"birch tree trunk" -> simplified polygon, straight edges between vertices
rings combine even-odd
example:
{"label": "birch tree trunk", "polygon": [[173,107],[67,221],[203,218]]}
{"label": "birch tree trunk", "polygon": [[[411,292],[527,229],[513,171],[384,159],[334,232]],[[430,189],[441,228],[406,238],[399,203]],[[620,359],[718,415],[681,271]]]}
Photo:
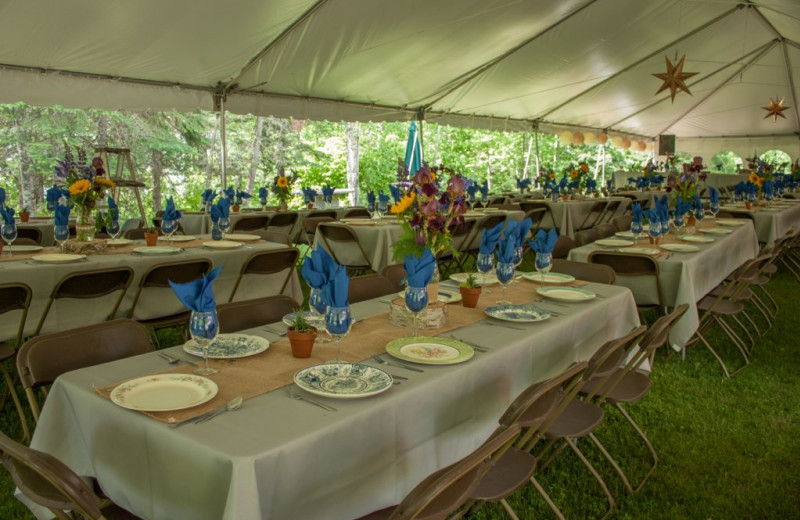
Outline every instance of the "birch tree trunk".
{"label": "birch tree trunk", "polygon": [[254,189],[256,172],[261,159],[261,148],[263,128],[263,122],[264,118],[259,116],[256,121],[255,135],[253,140],[251,152],[251,162],[247,182],[247,192],[252,194]]}
{"label": "birch tree trunk", "polygon": [[28,141],[21,126],[19,121],[16,121],[15,127],[17,137],[15,145],[19,160],[18,177],[19,199],[18,213],[24,209],[28,209],[32,214],[36,214],[36,207],[42,196],[42,178],[33,171],[33,160],[28,152],[26,144]]}
{"label": "birch tree trunk", "polygon": [[359,180],[359,142],[360,126],[358,122],[348,122],[345,130],[346,146],[347,178],[347,187],[352,190],[349,196],[349,201],[351,206],[356,206],[359,199],[359,192],[358,188]]}
{"label": "birch tree trunk", "polygon": [[153,203],[155,212],[162,211],[162,197],[161,192],[162,188],[161,183],[163,168],[163,152],[155,150],[153,150],[151,159],[152,169]]}

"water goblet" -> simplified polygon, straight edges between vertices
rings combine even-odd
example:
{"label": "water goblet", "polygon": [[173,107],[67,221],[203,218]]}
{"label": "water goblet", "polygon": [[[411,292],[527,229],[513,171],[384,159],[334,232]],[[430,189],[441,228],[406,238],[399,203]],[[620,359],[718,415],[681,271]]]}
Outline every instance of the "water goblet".
{"label": "water goblet", "polygon": [[231,223],[230,218],[225,217],[221,217],[218,221],[218,226],[224,240],[224,235],[230,232],[231,227]]}
{"label": "water goblet", "polygon": [[496,274],[503,288],[501,300],[499,300],[495,303],[502,305],[508,305],[511,303],[505,299],[507,286],[513,278],[515,270],[515,264],[512,262],[504,262],[500,261],[497,263]]}
{"label": "water goblet", "polygon": [[383,216],[388,210],[388,202],[385,200],[380,200],[378,203],[378,210],[379,218]]}
{"label": "water goblet", "polygon": [[116,240],[116,239],[120,232],[121,228],[118,220],[113,220],[107,224],[106,229],[107,233],[110,235],[112,240]]}
{"label": "water goblet", "polygon": [[4,248],[3,256],[9,256],[12,254],[9,248],[12,242],[16,239],[17,235],[17,229],[15,224],[12,222],[10,223],[4,223],[0,231],[2,238],[8,247]]}
{"label": "water goblet", "polygon": [[764,195],[764,197],[766,201],[766,206],[769,207],[771,202],[774,198],[774,196],[773,192],[766,192]]}
{"label": "water goblet", "polygon": [[684,215],[676,212],[673,219],[673,224],[676,229],[676,235],[681,235],[685,224],[685,220]]}
{"label": "water goblet", "polygon": [[406,308],[413,314],[413,336],[417,336],[418,332],[418,323],[417,325],[418,314],[427,307],[428,301],[427,287],[414,287],[408,286],[405,291],[405,300]]}
{"label": "water goblet", "polygon": [[702,221],[704,219],[705,213],[704,207],[702,205],[697,208],[695,212],[695,216],[698,222],[698,223]]}
{"label": "water goblet", "polygon": [[488,195],[489,194],[483,194],[481,195],[481,199],[482,207],[484,208],[488,207],[489,200]]}
{"label": "water goblet", "polygon": [[322,289],[318,288],[311,288],[309,295],[309,308],[313,316],[313,321],[318,328],[325,331],[325,335],[319,335],[317,339],[318,343],[327,343],[331,341],[330,335],[325,327],[325,317],[328,311],[328,307],[324,297]]}
{"label": "water goblet", "polygon": [[161,225],[161,229],[163,233],[167,235],[168,241],[171,245],[173,235],[177,229],[178,225],[178,221],[171,219],[163,219]]}
{"label": "water goblet", "polygon": [[54,237],[60,248],[62,255],[65,251],[65,245],[69,237],[69,227],[66,225],[54,225]]}
{"label": "water goblet", "polygon": [[215,310],[208,312],[192,311],[190,318],[190,333],[194,341],[202,348],[203,356],[203,366],[195,369],[194,373],[205,376],[217,373],[219,370],[208,366],[208,352],[210,343],[216,338],[218,331],[218,318]]}
{"label": "water goblet", "polygon": [[222,240],[223,236],[223,232],[220,228],[218,223],[214,223],[212,227],[211,234],[212,240],[216,241],[221,240]]}
{"label": "water goblet", "polygon": [[665,236],[670,233],[669,232],[669,221],[667,218],[666,220],[662,220],[660,223],[660,232],[661,236]]}
{"label": "water goblet", "polygon": [[331,336],[335,339],[336,345],[336,356],[333,362],[342,362],[340,359],[340,346],[342,338],[349,333],[352,323],[352,319],[350,305],[340,307],[328,306],[328,311],[325,317],[325,321],[326,329]]}
{"label": "water goblet", "polygon": [[377,205],[375,201],[369,202],[368,200],[366,207],[371,219],[377,219],[381,218],[377,214]]}
{"label": "water goblet", "polygon": [[650,242],[652,244],[657,244],[659,237],[661,233],[660,225],[656,222],[651,222],[649,226],[649,230]]}
{"label": "water goblet", "polygon": [[643,230],[643,225],[641,221],[637,221],[633,220],[631,224],[631,231],[633,235],[634,241],[634,245],[638,241],[638,237],[642,234]]}
{"label": "water goblet", "polygon": [[53,212],[55,209],[55,202],[53,201],[47,201],[46,204],[46,208],[48,212]]}
{"label": "water goblet", "polygon": [[713,217],[716,218],[716,214],[720,211],[720,206],[718,200],[717,202],[711,202],[710,205],[710,211]]}
{"label": "water goblet", "polygon": [[[491,272],[494,267],[494,258],[492,253],[484,254],[486,253],[479,253],[477,257],[476,265],[477,269],[482,275],[482,281],[481,285],[484,286],[486,285],[486,275]],[[486,288],[485,287],[484,292],[488,293],[492,291]]]}
{"label": "water goblet", "polygon": [[535,258],[535,267],[537,271],[541,278],[541,283],[544,283],[545,279],[545,275],[550,271],[552,264],[552,253],[545,253],[537,252]]}
{"label": "water goblet", "polygon": [[261,209],[262,211],[266,211],[267,199],[265,198],[261,198],[260,201]]}

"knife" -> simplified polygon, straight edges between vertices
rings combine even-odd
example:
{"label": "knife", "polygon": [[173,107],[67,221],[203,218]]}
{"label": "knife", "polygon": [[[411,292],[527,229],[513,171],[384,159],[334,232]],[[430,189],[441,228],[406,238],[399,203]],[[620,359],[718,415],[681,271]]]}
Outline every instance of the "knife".
{"label": "knife", "polygon": [[294,399],[306,402],[317,406],[331,412],[335,412],[338,410],[333,407],[313,399],[295,393],[291,393],[288,395]]}

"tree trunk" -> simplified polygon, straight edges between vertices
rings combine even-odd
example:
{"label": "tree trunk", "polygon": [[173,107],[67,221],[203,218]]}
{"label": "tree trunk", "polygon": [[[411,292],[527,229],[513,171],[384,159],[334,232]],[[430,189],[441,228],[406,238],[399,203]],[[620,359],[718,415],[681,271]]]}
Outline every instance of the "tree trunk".
{"label": "tree trunk", "polygon": [[35,214],[37,204],[41,198],[42,186],[42,182],[41,175],[37,175],[33,170],[33,161],[28,152],[27,147],[24,143],[28,142],[18,121],[16,125],[16,133],[17,137],[15,145],[19,161],[18,175],[19,201],[18,213],[24,209],[28,209],[31,213]]}
{"label": "tree trunk", "polygon": [[349,196],[350,206],[356,206],[359,199],[359,192],[358,188],[359,180],[359,139],[360,127],[359,123],[348,122],[346,126],[345,133],[346,140],[347,180],[347,187],[353,190]]}
{"label": "tree trunk", "polygon": [[205,176],[204,189],[210,189],[215,169],[213,166],[215,162],[214,150],[217,148],[216,145],[219,129],[219,118],[215,118],[215,122],[210,141],[210,145],[204,154],[205,166]]}
{"label": "tree trunk", "polygon": [[252,145],[251,156],[251,162],[247,182],[247,192],[252,194],[254,189],[256,173],[257,173],[257,168],[261,160],[261,147],[263,128],[263,122],[264,118],[259,116],[256,121],[256,127],[255,134]]}
{"label": "tree trunk", "polygon": [[157,212],[162,210],[161,182],[163,169],[163,152],[154,150],[152,152],[152,158],[151,165],[152,163],[153,199],[154,210]]}

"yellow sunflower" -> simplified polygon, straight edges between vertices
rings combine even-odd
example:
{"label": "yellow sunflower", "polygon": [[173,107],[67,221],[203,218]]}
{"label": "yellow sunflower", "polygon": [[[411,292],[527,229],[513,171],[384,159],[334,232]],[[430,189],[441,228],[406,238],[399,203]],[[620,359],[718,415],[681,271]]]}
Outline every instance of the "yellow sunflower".
{"label": "yellow sunflower", "polygon": [[588,164],[584,163],[580,163],[579,166],[580,170],[585,173],[587,173],[589,170]]}
{"label": "yellow sunflower", "polygon": [[414,203],[416,194],[412,192],[403,197],[395,204],[390,207],[391,214],[399,214],[405,211]]}
{"label": "yellow sunflower", "polygon": [[106,187],[116,187],[115,183],[111,180],[103,177],[95,177],[94,181],[95,181],[96,184],[99,184]]}
{"label": "yellow sunflower", "polygon": [[551,179],[555,179],[556,175],[554,171],[553,173],[552,170],[549,174],[549,178]]}
{"label": "yellow sunflower", "polygon": [[431,171],[430,173],[430,177],[432,182],[436,180],[436,176],[435,172]]}
{"label": "yellow sunflower", "polygon": [[288,178],[283,176],[279,176],[276,181],[276,185],[281,188],[285,188],[288,187],[289,183],[289,179]]}
{"label": "yellow sunflower", "polygon": [[570,177],[574,179],[575,178],[579,177],[580,173],[578,170],[572,170],[570,173]]}
{"label": "yellow sunflower", "polygon": [[749,176],[748,181],[753,184],[760,185],[760,182],[764,180],[756,173],[751,173]]}
{"label": "yellow sunflower", "polygon": [[89,180],[85,179],[80,179],[72,184],[69,189],[71,195],[77,195],[85,193],[91,188],[91,184]]}

